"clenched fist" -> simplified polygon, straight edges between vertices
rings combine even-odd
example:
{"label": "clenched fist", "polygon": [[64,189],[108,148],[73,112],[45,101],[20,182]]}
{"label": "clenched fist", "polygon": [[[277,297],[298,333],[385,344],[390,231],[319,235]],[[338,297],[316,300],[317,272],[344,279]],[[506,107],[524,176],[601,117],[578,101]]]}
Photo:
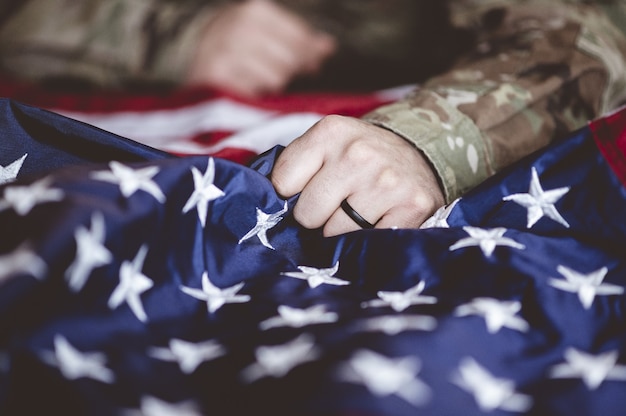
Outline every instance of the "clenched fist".
{"label": "clenched fist", "polygon": [[187,79],[187,84],[201,84],[221,89],[248,98],[254,98],[267,94],[280,92],[295,78],[315,73],[335,51],[337,47],[334,37],[316,30],[300,17],[269,0],[249,0],[242,3],[227,6],[217,11],[205,29],[195,58],[192,62]]}
{"label": "clenched fist", "polygon": [[418,227],[446,202],[434,171],[421,152],[409,142],[392,132],[358,119],[340,116],[327,116],[285,148],[279,157],[271,174],[271,180],[278,193],[284,197],[301,193],[294,209],[295,219],[303,226],[309,228],[323,227],[324,235],[331,236],[359,229],[358,225],[341,209],[341,202],[345,199],[366,220],[379,228],[399,227],[404,228]]}

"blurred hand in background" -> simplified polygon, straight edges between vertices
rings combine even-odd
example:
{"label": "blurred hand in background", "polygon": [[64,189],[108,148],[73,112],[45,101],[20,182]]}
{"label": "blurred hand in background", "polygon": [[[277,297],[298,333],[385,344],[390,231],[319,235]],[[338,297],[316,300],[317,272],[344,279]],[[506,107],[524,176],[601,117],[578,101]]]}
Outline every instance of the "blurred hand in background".
{"label": "blurred hand in background", "polygon": [[242,3],[226,6],[217,12],[207,25],[188,73],[187,85],[203,84],[228,91],[247,98],[254,98],[270,93],[276,93],[281,91],[296,78],[314,74],[320,69],[323,64],[337,49],[336,40],[328,34],[318,31],[303,19],[270,0],[249,0]]}

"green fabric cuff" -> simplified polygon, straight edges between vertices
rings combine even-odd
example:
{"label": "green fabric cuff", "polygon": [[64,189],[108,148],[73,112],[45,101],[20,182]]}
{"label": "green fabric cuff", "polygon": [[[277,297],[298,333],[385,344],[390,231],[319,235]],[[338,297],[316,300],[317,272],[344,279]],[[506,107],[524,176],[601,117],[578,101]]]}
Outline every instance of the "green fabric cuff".
{"label": "green fabric cuff", "polygon": [[414,144],[429,160],[441,182],[447,203],[451,202],[486,179],[494,173],[493,154],[487,141],[483,139],[481,132],[471,119],[439,95],[430,91],[418,91],[413,97],[377,109],[365,115],[362,119],[392,131]]}

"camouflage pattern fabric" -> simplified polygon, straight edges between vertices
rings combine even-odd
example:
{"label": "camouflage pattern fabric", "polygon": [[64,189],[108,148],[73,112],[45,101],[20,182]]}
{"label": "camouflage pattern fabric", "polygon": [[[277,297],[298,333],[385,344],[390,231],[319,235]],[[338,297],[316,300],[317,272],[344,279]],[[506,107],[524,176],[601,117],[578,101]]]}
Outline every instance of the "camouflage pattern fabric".
{"label": "camouflage pattern fabric", "polygon": [[[0,65],[3,70],[23,78],[39,80],[57,77],[86,79],[97,85],[118,87],[133,82],[175,82],[183,77],[193,53],[198,38],[211,14],[212,9],[223,1],[180,0],[26,0],[13,7],[0,6],[0,12],[5,11],[5,16],[0,16]],[[0,4],[18,3],[11,0],[0,0]]]}
{"label": "camouflage pattern fabric", "polygon": [[452,69],[431,79],[404,100],[378,109],[363,118],[391,130],[415,144],[426,155],[439,176],[449,203],[499,170],[566,133],[582,126],[591,119],[614,108],[626,99],[626,39],[614,22],[619,21],[603,12],[609,6],[626,17],[624,2],[604,2],[600,5],[582,1],[532,0],[522,1],[471,0],[452,2],[457,24],[471,25],[480,36],[475,49],[461,58]]}

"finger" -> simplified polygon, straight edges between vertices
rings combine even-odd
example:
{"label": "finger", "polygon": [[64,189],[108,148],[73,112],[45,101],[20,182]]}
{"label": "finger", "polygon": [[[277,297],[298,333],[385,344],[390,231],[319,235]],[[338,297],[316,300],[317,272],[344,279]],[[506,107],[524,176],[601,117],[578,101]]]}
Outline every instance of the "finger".
{"label": "finger", "polygon": [[265,59],[267,62],[272,64],[275,69],[283,74],[290,80],[296,76],[301,74],[312,73],[318,70],[326,59],[331,55],[335,48],[333,41],[328,40],[329,36],[319,36],[308,36],[304,39],[299,41],[292,39],[273,39],[269,36],[265,39],[259,39],[256,45],[256,49],[255,53],[260,60]]}
{"label": "finger", "polygon": [[324,237],[330,237],[362,229],[351,219],[347,215],[339,206],[335,211],[330,217],[324,226],[323,233]]}
{"label": "finger", "polygon": [[336,50],[337,43],[334,37],[329,34],[319,31],[312,27],[305,19],[283,7],[272,2],[256,2],[264,10],[259,12],[264,15],[258,21],[267,30],[262,32],[272,36],[274,45],[280,45],[290,52],[291,58],[296,60],[298,72],[309,72],[320,66],[321,62]]}
{"label": "finger", "polygon": [[429,208],[425,205],[416,204],[412,206],[400,205],[392,206],[382,217],[376,225],[376,228],[417,228],[434,213],[435,209],[433,208]]}
{"label": "finger", "polygon": [[254,91],[260,96],[268,94],[276,94],[282,92],[292,78],[292,74],[289,68],[283,66],[278,62],[267,58],[254,60],[255,59],[246,60],[243,64],[245,67],[245,71]]}
{"label": "finger", "polygon": [[255,43],[253,49],[247,52],[256,58],[257,61],[265,65],[286,81],[285,84],[292,80],[295,76],[302,71],[307,59],[302,55],[302,51],[292,47],[284,41],[274,39],[270,36],[260,36]]}
{"label": "finger", "polygon": [[343,201],[352,185],[350,179],[346,174],[336,167],[330,167],[324,164],[308,182],[302,191],[294,208],[294,218],[304,227],[312,229],[321,227],[326,223]]}
{"label": "finger", "polygon": [[[351,208],[361,217],[378,229],[399,228],[417,228],[428,218],[433,214],[436,209],[435,205],[430,204],[427,196],[418,192],[408,199],[402,193],[386,192],[380,195],[373,192],[365,192],[361,191],[350,195],[347,200]],[[362,227],[354,220],[342,208],[341,212],[337,212],[329,219],[324,228],[324,235],[331,236],[355,230]]]}
{"label": "finger", "polygon": [[336,53],[338,47],[335,38],[326,34],[316,35],[316,39],[305,48],[300,48],[299,51],[304,52],[301,56],[300,74],[313,74],[317,73],[327,60]]}
{"label": "finger", "polygon": [[253,99],[261,97],[268,89],[267,84],[259,75],[257,70],[244,65],[240,61],[229,66],[225,65],[223,70],[215,71],[210,74],[207,78],[207,83],[225,91],[244,98]]}
{"label": "finger", "polygon": [[239,65],[239,77],[245,77],[246,82],[254,85],[256,94],[261,95],[267,93],[278,93],[284,90],[289,83],[299,74],[305,72],[303,68],[309,65],[310,58],[307,53],[308,47],[296,49],[283,40],[274,38],[266,32],[260,32],[251,42],[243,44],[238,49],[230,51],[231,55],[236,55],[230,57],[231,61]]}
{"label": "finger", "polygon": [[316,124],[285,148],[276,161],[270,177],[274,187],[279,194],[284,197],[289,197],[301,192],[314,175],[320,170],[324,162],[326,151],[326,146],[323,139],[317,137],[326,134],[325,130],[317,128],[318,124]]}
{"label": "finger", "polygon": [[265,28],[268,33],[272,33],[277,40],[281,40],[301,47],[319,39],[320,42],[329,42],[321,33],[317,31],[303,18],[299,15],[285,7],[271,1],[261,0],[255,0],[258,10],[251,11],[251,17]]}
{"label": "finger", "polygon": [[300,72],[309,72],[321,66],[324,61],[336,51],[337,45],[335,38],[328,34],[317,31],[311,28],[304,28],[300,32],[296,32],[288,35],[281,35],[281,44],[293,54],[298,63],[298,68]]}
{"label": "finger", "polygon": [[[345,200],[349,203],[344,209],[340,204],[340,208],[329,218],[324,227],[324,236],[332,236],[348,232],[366,228],[371,228],[377,224],[378,220],[386,208],[382,205],[376,204],[374,199],[368,194],[361,193],[352,195]],[[361,223],[362,219],[370,224],[365,226]],[[365,198],[359,198],[358,195],[365,195]]]}
{"label": "finger", "polygon": [[224,83],[230,86],[232,90],[247,91],[249,96],[258,97],[270,93],[275,93],[279,92],[285,87],[288,82],[289,78],[277,65],[265,56],[258,57],[254,54],[247,54],[239,58],[231,60],[228,66],[222,71],[222,79]]}

